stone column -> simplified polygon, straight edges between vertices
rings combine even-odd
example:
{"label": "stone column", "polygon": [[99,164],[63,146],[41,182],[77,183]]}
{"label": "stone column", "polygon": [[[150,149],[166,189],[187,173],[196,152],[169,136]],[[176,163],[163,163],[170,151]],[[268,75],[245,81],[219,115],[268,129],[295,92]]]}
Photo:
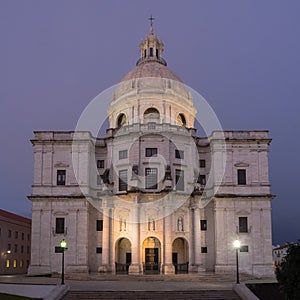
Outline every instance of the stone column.
{"label": "stone column", "polygon": [[194,210],[194,246],[195,266],[195,272],[204,271],[203,262],[202,264],[201,255],[201,240],[200,221],[200,210],[197,206]]}
{"label": "stone column", "polygon": [[129,265],[129,269],[128,273],[131,275],[138,275],[142,273],[142,270],[140,262],[140,230],[139,213],[139,209],[138,205],[136,205],[131,209],[132,218],[130,218],[132,221],[132,243],[131,247],[132,251],[132,259],[130,267]]}
{"label": "stone column", "polygon": [[163,220],[164,224],[163,223],[164,228],[163,239],[163,249],[164,253],[163,260],[163,264],[162,269],[164,274],[174,274],[175,272],[175,268],[172,262],[172,234],[171,236],[172,228],[171,215],[167,215]]}
{"label": "stone column", "polygon": [[110,272],[111,270],[111,264],[110,266],[111,258],[111,244],[110,229],[111,225],[110,214],[110,208],[104,206],[103,211],[103,222],[102,243],[102,264],[97,271],[102,272]]}
{"label": "stone column", "polygon": [[190,225],[191,223],[189,235],[190,239],[189,252],[189,272],[196,272],[195,263],[195,226],[195,222],[194,207],[191,207],[189,212],[190,216]]}

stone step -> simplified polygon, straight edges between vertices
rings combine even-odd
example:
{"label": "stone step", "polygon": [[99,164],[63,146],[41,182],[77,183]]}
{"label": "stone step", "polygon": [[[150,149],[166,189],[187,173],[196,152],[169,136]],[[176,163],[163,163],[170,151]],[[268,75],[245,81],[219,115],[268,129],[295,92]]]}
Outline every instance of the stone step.
{"label": "stone step", "polygon": [[108,299],[140,299],[138,300],[147,299],[154,299],[158,300],[163,299],[171,299],[173,300],[188,299],[215,300],[240,300],[239,296],[235,292],[231,290],[203,290],[199,291],[96,291],[69,291],[61,300],[77,300]]}

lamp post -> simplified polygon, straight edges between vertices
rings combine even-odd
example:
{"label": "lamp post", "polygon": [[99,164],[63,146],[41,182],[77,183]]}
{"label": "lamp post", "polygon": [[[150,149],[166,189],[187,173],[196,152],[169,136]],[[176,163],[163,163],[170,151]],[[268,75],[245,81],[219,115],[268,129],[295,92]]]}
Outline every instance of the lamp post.
{"label": "lamp post", "polygon": [[60,243],[61,250],[62,254],[62,272],[61,283],[63,286],[64,282],[64,253],[66,249],[67,251],[67,243],[64,238]]}
{"label": "lamp post", "polygon": [[239,278],[239,271],[238,256],[238,252],[241,246],[241,244],[239,240],[235,240],[233,244],[234,247],[236,251],[236,283],[238,284],[240,283]]}

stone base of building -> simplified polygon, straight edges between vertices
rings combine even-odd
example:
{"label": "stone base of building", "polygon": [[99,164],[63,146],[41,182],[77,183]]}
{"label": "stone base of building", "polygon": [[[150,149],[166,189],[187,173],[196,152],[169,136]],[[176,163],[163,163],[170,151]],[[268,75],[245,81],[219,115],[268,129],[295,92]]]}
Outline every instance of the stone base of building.
{"label": "stone base of building", "polygon": [[98,272],[101,273],[113,273],[114,271],[114,270],[111,265],[102,265],[98,267]]}
{"label": "stone base of building", "polygon": [[[247,268],[243,267],[239,267],[239,272],[242,274],[246,274],[252,276],[260,278],[261,277],[273,277],[275,276],[274,269],[272,264],[262,264],[260,265],[253,265]],[[215,273],[235,273],[236,271],[236,266],[235,264],[233,265],[216,265],[215,268]]]}
{"label": "stone base of building", "polygon": [[194,264],[196,265],[189,265],[188,270],[189,273],[199,273],[206,272],[205,266],[204,268],[203,265],[198,265]]}
{"label": "stone base of building", "polygon": [[65,272],[68,273],[88,273],[89,271],[89,267],[86,265],[76,265],[72,266],[68,265],[67,267],[66,265]]}
{"label": "stone base of building", "polygon": [[162,273],[166,275],[171,274],[175,274],[175,268],[173,264],[164,264],[166,265],[162,265]]}
{"label": "stone base of building", "polygon": [[253,275],[256,277],[274,277],[275,279],[275,273],[274,266],[271,264],[265,264],[263,265],[253,265]]}
{"label": "stone base of building", "polygon": [[142,274],[142,269],[141,265],[137,264],[131,264],[129,267],[128,274],[131,275],[138,275]]}
{"label": "stone base of building", "polygon": [[27,273],[30,276],[44,275],[48,275],[52,273],[50,265],[29,265],[29,267]]}

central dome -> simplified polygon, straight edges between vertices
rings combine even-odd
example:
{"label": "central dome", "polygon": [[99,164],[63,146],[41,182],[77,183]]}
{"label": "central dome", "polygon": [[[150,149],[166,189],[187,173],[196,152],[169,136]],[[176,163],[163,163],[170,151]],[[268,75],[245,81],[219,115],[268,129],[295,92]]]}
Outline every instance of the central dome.
{"label": "central dome", "polygon": [[[149,33],[139,46],[140,50],[140,57],[137,62],[135,67],[125,75],[121,81],[116,87],[112,96],[108,112],[110,127],[119,129],[123,127],[125,131],[133,126],[151,124],[168,124],[176,126],[183,126],[187,128],[193,128],[196,111],[193,103],[192,96],[188,89],[178,75],[168,68],[166,62],[162,56],[164,46],[162,41],[158,40],[157,36],[153,32],[152,24],[151,24]],[[121,129],[120,133],[124,132]]]}
{"label": "central dome", "polygon": [[149,77],[153,77],[164,78],[182,82],[182,80],[171,70],[164,64],[159,62],[158,59],[152,59],[154,60],[146,59],[145,60],[140,62],[136,67],[129,72],[123,77],[122,81],[124,81],[141,78]]}

